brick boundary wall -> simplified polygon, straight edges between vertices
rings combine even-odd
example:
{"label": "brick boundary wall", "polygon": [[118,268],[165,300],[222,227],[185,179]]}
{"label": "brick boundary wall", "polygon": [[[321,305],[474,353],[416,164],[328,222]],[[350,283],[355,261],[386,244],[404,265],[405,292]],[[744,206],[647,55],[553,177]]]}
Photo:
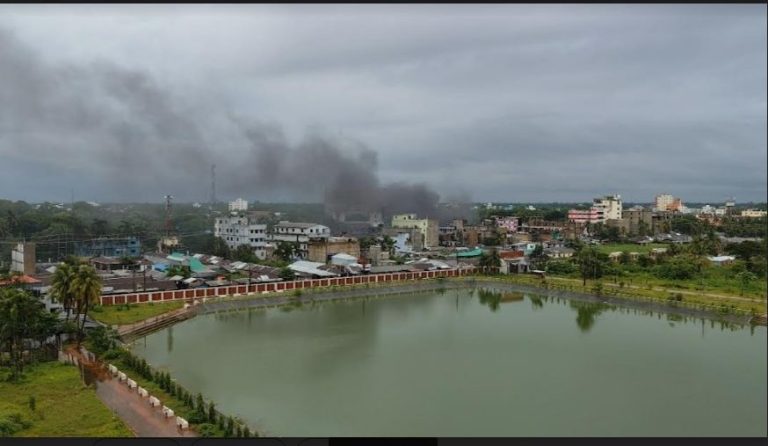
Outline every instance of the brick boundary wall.
{"label": "brick boundary wall", "polygon": [[101,305],[117,305],[131,303],[139,303],[181,300],[194,298],[267,293],[298,289],[308,289],[335,286],[341,286],[414,280],[429,279],[443,277],[455,277],[473,274],[476,268],[459,269],[362,275],[358,276],[300,280],[242,285],[236,285],[150,292],[142,292],[108,295],[102,295],[100,299]]}

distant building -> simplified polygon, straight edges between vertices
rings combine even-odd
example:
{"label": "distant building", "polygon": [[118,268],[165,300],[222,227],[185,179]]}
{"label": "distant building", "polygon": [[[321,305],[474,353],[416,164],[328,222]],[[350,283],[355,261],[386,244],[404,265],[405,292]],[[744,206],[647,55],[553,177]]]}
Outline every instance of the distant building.
{"label": "distant building", "polygon": [[298,244],[298,257],[305,260],[309,254],[309,244],[310,240],[329,239],[331,233],[330,228],[326,226],[314,223],[291,222],[287,221],[281,221],[274,226],[272,232],[269,236],[269,240],[276,244],[280,242],[292,242]]}
{"label": "distant building", "polygon": [[620,195],[607,196],[601,197],[593,200],[593,208],[597,209],[602,221],[604,222],[608,220],[620,220],[622,217],[622,201]]}
{"label": "distant building", "polygon": [[308,243],[308,253],[307,257],[308,261],[325,263],[335,254],[343,253],[348,254],[357,258],[361,257],[359,239],[352,237],[327,237],[329,238],[311,239]]}
{"label": "distant building", "polygon": [[573,256],[575,252],[573,249],[565,247],[554,247],[550,248],[544,249],[543,253],[551,258],[559,259],[562,258],[569,258]]}
{"label": "distant building", "polygon": [[750,218],[759,218],[768,216],[768,211],[762,210],[748,209],[746,210],[742,210],[741,213],[741,217]]}
{"label": "distant building", "polygon": [[247,217],[241,216],[229,216],[227,217],[217,217],[215,221],[214,231],[214,235],[223,239],[230,249],[236,249],[240,246],[249,246],[257,257],[261,259],[266,259],[267,226],[264,224],[259,224],[255,223]]}
{"label": "distant building", "polygon": [[409,253],[415,251],[421,251],[425,248],[423,234],[419,228],[384,228],[382,231],[382,235],[391,237],[395,242],[395,253]]}
{"label": "distant building", "polygon": [[85,257],[136,257],[141,255],[141,243],[137,236],[128,236],[126,237],[103,237],[85,241],[76,242],[74,248],[74,252],[76,256]]}
{"label": "distant building", "polygon": [[439,246],[439,236],[438,221],[431,219],[418,219],[416,214],[400,214],[392,216],[392,228],[399,229],[417,229],[422,233],[425,248],[431,248]]}
{"label": "distant building", "polygon": [[496,225],[498,228],[503,229],[508,233],[515,233],[518,231],[519,221],[519,217],[501,217],[496,219]]}
{"label": "distant building", "polygon": [[579,224],[596,223],[604,223],[608,221],[621,220],[623,209],[621,195],[610,195],[602,197],[595,198],[590,209],[586,210],[571,209],[568,213],[568,220]]}
{"label": "distant building", "polygon": [[654,233],[653,217],[653,213],[650,209],[638,208],[634,208],[623,211],[623,215],[621,220],[615,220],[610,222],[618,227],[624,236],[649,235]]}
{"label": "distant building", "polygon": [[568,211],[568,219],[573,222],[583,224],[594,223],[598,223],[602,221],[601,219],[602,217],[599,212],[597,208],[591,208],[588,210],[584,210],[572,209]]}
{"label": "distant building", "polygon": [[660,194],[655,197],[655,205],[654,210],[660,211],[681,212],[683,207],[681,199],[673,196],[669,194]]}
{"label": "distant building", "polygon": [[229,202],[229,211],[234,212],[243,212],[247,211],[248,207],[248,201],[241,198],[239,198],[231,202]]}
{"label": "distant building", "polygon": [[10,270],[13,272],[18,272],[27,275],[34,275],[36,268],[36,247],[35,243],[24,242],[18,243],[11,253],[11,266]]}

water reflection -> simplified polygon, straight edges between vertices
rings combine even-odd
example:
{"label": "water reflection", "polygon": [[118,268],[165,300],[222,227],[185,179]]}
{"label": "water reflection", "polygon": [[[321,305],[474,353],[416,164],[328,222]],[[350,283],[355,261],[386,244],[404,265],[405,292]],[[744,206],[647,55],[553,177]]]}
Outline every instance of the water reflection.
{"label": "water reflection", "polygon": [[491,311],[494,312],[498,311],[501,303],[518,302],[524,301],[526,295],[521,292],[512,291],[504,292],[482,288],[477,290],[479,301],[482,304],[488,306]]}
{"label": "water reflection", "polygon": [[543,308],[543,305],[544,301],[542,297],[538,296],[528,296],[534,310]]}
{"label": "water reflection", "polygon": [[488,306],[492,312],[496,312],[500,307],[502,297],[501,293],[489,290],[483,289],[477,289],[478,294],[479,302],[484,305]]}
{"label": "water reflection", "polygon": [[172,326],[167,328],[167,350],[169,353],[172,352],[173,348],[173,328]]}
{"label": "water reflection", "polygon": [[576,319],[577,325],[582,332],[588,332],[594,325],[596,316],[607,310],[612,308],[611,306],[601,303],[570,301],[570,306],[577,311],[577,317]]}

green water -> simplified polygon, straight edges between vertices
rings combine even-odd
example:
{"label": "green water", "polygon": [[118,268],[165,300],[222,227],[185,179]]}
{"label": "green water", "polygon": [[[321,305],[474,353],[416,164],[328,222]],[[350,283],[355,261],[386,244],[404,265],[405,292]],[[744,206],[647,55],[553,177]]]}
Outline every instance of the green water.
{"label": "green water", "polygon": [[499,295],[452,289],[444,293],[428,293],[307,306],[297,309],[246,310],[234,313],[200,316],[137,341],[134,350],[155,366],[165,368],[185,387],[215,400],[223,412],[236,415],[275,436],[767,436],[766,328],[726,327],[716,322],[566,300],[527,295],[521,300],[499,301]]}

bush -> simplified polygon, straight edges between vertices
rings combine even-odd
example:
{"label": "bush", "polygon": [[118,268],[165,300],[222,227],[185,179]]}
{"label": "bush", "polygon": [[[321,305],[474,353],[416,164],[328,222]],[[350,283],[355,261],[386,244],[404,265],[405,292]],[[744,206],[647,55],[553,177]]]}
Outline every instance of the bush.
{"label": "bush", "polygon": [[102,356],[103,359],[108,360],[113,360],[122,358],[124,355],[124,351],[118,348],[114,348],[107,350]]}
{"label": "bush", "polygon": [[113,329],[102,326],[98,326],[88,332],[87,337],[91,344],[91,348],[97,355],[101,355],[103,353],[116,347],[117,345],[117,332]]}
{"label": "bush", "polygon": [[196,411],[192,413],[192,414],[188,419],[189,422],[195,424],[207,424],[208,419],[206,415],[197,411]]}
{"label": "bush", "polygon": [[697,266],[681,258],[673,258],[673,259],[655,267],[653,271],[656,276],[660,278],[674,280],[686,280],[691,279],[697,274]]}
{"label": "bush", "polygon": [[[217,432],[216,426],[209,423],[202,423],[197,426],[197,431],[201,437],[212,437],[216,436]],[[190,418],[190,422],[192,422],[191,420]]]}
{"label": "bush", "polygon": [[215,423],[216,419],[216,416],[215,405],[212,401],[209,405],[208,412],[208,421],[211,423]]}
{"label": "bush", "polygon": [[566,275],[571,274],[576,272],[577,268],[573,263],[569,261],[556,260],[552,260],[547,263],[545,269],[547,273],[558,275]]}
{"label": "bush", "polygon": [[13,413],[0,417],[0,437],[9,437],[18,432],[31,426],[30,422],[24,419],[20,413]]}

